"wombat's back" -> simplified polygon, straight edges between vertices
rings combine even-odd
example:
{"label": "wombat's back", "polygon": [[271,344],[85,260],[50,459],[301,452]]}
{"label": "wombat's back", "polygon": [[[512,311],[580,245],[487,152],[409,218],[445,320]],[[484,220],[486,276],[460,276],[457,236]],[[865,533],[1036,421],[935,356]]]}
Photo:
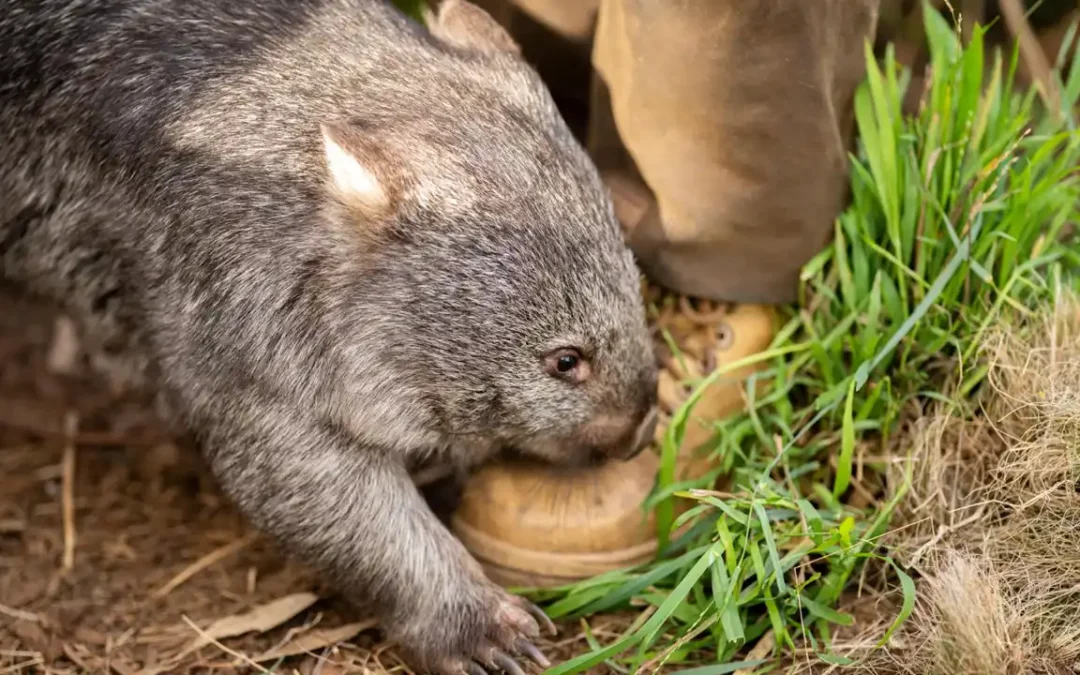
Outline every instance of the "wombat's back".
{"label": "wombat's back", "polygon": [[[250,70],[287,44],[322,34],[355,69],[392,45],[424,37],[424,33],[382,0],[262,0],[256,3],[225,0],[44,0],[30,3],[7,0],[0,5],[0,109],[7,119],[13,112],[41,114],[66,121],[98,122],[105,129],[131,131],[161,123],[191,107],[208,85]],[[299,62],[295,72],[280,75],[301,75]]]}
{"label": "wombat's back", "polygon": [[[0,6],[0,127],[5,136],[23,138],[22,151],[34,149],[32,140],[56,142],[61,136],[104,163],[131,170],[133,162],[159,159],[164,139],[177,122],[217,94],[215,87],[255,71],[272,59],[279,84],[291,83],[308,87],[307,98],[330,102],[332,88],[371,69],[385,53],[425,38],[423,32],[381,0],[262,0],[258,2],[233,2],[229,0],[41,0],[31,3],[6,0]],[[240,93],[247,98],[264,96],[268,102],[289,106],[272,87]],[[4,173],[9,174],[14,152],[1,149]],[[306,115],[313,118],[323,106],[314,101]],[[307,58],[277,59],[284,54],[306,52]],[[326,61],[324,52],[336,53],[337,61]],[[299,111],[289,110],[295,123]],[[289,48],[302,43],[303,50]]]}
{"label": "wombat's back", "polygon": [[[0,195],[0,274],[54,296],[69,296],[92,279],[119,274],[116,262],[135,237],[163,238],[166,227],[200,237],[201,229],[234,213],[272,230],[311,212],[311,190],[320,175],[316,125],[380,90],[363,84],[372,69],[381,72],[419,44],[431,42],[427,34],[382,0],[47,0],[30,3],[5,0],[0,5]],[[86,257],[108,246],[112,263],[88,270]]]}
{"label": "wombat's back", "polygon": [[[149,306],[172,306],[200,288],[220,288],[221,277],[236,271],[236,260],[245,261],[244,277],[261,280],[257,287],[283,293],[295,271],[281,268],[281,260],[296,260],[296,251],[318,251],[326,236],[310,227],[323,174],[318,124],[378,98],[384,88],[367,75],[398,79],[387,66],[410,67],[402,53],[431,53],[433,42],[427,32],[381,0],[39,0],[35,2],[0,0],[0,249],[0,276],[66,305],[73,313],[89,318],[101,341],[139,341]],[[251,289],[235,285],[230,298],[241,304]],[[179,267],[186,271],[166,279],[163,270]]]}

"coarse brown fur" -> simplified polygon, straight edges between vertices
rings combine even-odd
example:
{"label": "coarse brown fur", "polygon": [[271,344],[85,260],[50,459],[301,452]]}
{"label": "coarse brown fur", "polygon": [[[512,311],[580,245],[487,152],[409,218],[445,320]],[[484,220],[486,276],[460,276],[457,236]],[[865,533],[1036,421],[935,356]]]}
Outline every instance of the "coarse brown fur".
{"label": "coarse brown fur", "polygon": [[[195,436],[224,489],[248,516],[287,549],[321,569],[351,598],[377,607],[382,625],[428,671],[453,672],[502,667],[495,650],[518,651],[537,628],[524,603],[488,582],[463,548],[433,516],[407,475],[409,464],[430,457],[470,466],[507,447],[565,465],[626,454],[642,446],[655,400],[655,370],[639,294],[639,277],[594,167],[569,132],[542,84],[498,25],[464,1],[446,0],[430,32],[377,0],[2,0],[0,18],[0,277],[64,304],[112,371],[154,388],[178,428]],[[551,355],[569,347],[582,356],[578,379],[556,376]]]}

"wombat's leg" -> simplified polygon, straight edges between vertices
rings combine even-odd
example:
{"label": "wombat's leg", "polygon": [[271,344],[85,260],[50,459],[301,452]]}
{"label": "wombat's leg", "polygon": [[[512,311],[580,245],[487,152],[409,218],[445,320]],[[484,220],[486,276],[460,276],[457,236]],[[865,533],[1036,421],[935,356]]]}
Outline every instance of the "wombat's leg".
{"label": "wombat's leg", "polygon": [[224,488],[254,523],[275,537],[282,547],[322,570],[335,585],[360,604],[373,606],[384,629],[425,671],[446,674],[474,673],[480,667],[513,671],[511,655],[545,661],[529,641],[539,633],[532,606],[488,581],[477,563],[429,510],[399,459],[377,449],[353,447],[327,429],[294,426],[281,417],[274,417],[255,432],[221,434],[217,448],[208,452],[212,466]]}

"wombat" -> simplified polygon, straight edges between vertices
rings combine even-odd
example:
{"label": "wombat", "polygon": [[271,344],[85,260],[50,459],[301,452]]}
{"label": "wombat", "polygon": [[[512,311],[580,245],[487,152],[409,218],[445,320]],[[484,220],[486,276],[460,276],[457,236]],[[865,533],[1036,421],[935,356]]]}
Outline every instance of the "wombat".
{"label": "wombat", "polygon": [[518,657],[545,662],[530,641],[546,618],[533,606],[495,586],[427,507],[406,471],[416,461],[434,458],[467,468],[508,450],[566,466],[628,458],[648,443],[655,420],[655,365],[640,295],[640,273],[626,246],[597,172],[512,39],[485,12],[461,0],[447,0],[421,25],[380,0],[4,0],[0,16],[0,276],[61,304],[81,322],[89,345],[137,384],[152,387],[177,425],[197,442],[227,495],[283,548],[321,570],[348,597],[376,610],[382,626],[421,669],[436,672],[520,671]]}

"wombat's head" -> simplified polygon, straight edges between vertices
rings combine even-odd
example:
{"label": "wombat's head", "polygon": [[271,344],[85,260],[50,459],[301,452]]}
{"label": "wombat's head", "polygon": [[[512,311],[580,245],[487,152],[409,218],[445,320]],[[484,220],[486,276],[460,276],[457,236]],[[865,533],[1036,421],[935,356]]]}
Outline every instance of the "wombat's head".
{"label": "wombat's head", "polygon": [[556,463],[576,464],[600,459],[632,457],[652,440],[656,414],[656,368],[641,297],[641,280],[595,168],[566,127],[538,76],[520,60],[509,37],[482,11],[456,0],[444,4],[433,25],[437,48],[431,62],[415,67],[413,102],[405,101],[384,117],[322,126],[336,217],[366,241],[367,292],[383,299],[381,314],[393,316],[394,361],[409,364],[441,429],[462,446],[501,446]]}

